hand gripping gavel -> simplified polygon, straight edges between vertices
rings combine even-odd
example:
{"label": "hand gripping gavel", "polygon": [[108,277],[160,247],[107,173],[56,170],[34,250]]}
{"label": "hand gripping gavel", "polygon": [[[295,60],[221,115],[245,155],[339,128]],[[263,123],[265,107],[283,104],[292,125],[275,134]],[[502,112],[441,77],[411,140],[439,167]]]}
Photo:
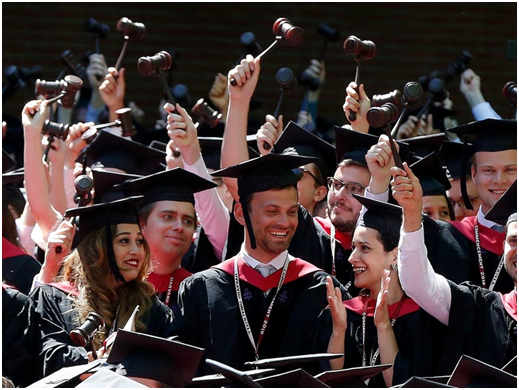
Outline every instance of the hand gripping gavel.
{"label": "hand gripping gavel", "polygon": [[117,30],[123,33],[124,37],[124,42],[123,47],[120,54],[115,66],[116,69],[119,70],[124,56],[129,42],[130,40],[137,41],[142,40],[145,35],[145,25],[142,23],[132,22],[129,18],[123,17],[118,21],[117,26]]}
{"label": "hand gripping gavel", "polygon": [[144,76],[150,76],[151,74],[155,74],[160,77],[163,83],[164,90],[167,97],[168,101],[173,104],[174,100],[170,89],[164,76],[164,72],[168,71],[172,65],[172,58],[170,54],[166,51],[162,51],[152,56],[146,56],[139,58],[137,66],[140,74]]}
{"label": "hand gripping gavel", "polygon": [[517,101],[517,85],[515,82],[511,81],[505,84],[502,90],[503,97],[504,97],[509,100],[512,105],[515,109]]}
{"label": "hand gripping gavel", "polygon": [[[293,71],[289,68],[285,67],[281,67],[276,74],[276,80],[280,86],[280,97],[277,106],[273,115],[277,119],[280,109],[282,100],[284,96],[290,93],[297,84],[297,81],[294,77]],[[264,141],[263,148],[268,151],[272,146],[268,143]]]}
{"label": "hand gripping gavel", "polygon": [[[46,97],[49,105],[57,101],[63,107],[69,109],[73,109],[77,93],[82,88],[83,84],[82,80],[78,77],[73,75],[68,75],[62,80],[52,82],[48,82],[38,79],[35,84],[35,91],[36,95],[42,95]],[[51,98],[47,97],[59,93]]]}
{"label": "hand gripping gavel", "polygon": [[99,43],[99,39],[107,37],[109,31],[109,27],[107,24],[103,24],[98,22],[93,18],[89,18],[85,23],[84,27],[86,32],[94,33],[95,45],[95,51],[98,55],[100,52]]}
{"label": "hand gripping gavel", "polygon": [[428,98],[426,102],[416,116],[419,119],[424,115],[428,114],[432,102],[441,102],[448,98],[448,93],[445,89],[443,80],[439,78],[435,77],[428,82],[427,89],[429,92]]}
{"label": "hand gripping gavel", "polygon": [[[358,86],[359,77],[360,73],[360,62],[363,60],[367,60],[371,59],[375,56],[376,52],[376,46],[374,42],[367,40],[360,40],[357,36],[351,35],[344,41],[343,48],[346,53],[355,56],[356,68],[355,82]],[[351,122],[356,120],[356,112],[351,112],[348,118]]]}
{"label": "hand gripping gavel", "polygon": [[121,126],[122,130],[122,137],[127,137],[125,136],[132,137],[135,133],[135,129],[132,122],[131,112],[131,108],[125,107],[115,111],[118,117],[115,121],[109,123],[96,125],[89,127],[80,137],[88,144],[92,143],[98,134],[98,130],[109,127],[114,126]]}
{"label": "hand gripping gavel", "polygon": [[221,120],[222,114],[215,110],[210,107],[204,98],[200,98],[195,104],[192,108],[193,113],[199,116],[199,120],[194,124],[197,129],[201,123],[205,123],[209,124],[211,128],[214,128],[219,122]]}
{"label": "hand gripping gavel", "polygon": [[54,140],[54,136],[64,141],[67,139],[69,132],[69,128],[68,124],[65,124],[53,122],[47,119],[44,123],[42,129],[42,134],[48,135],[48,143],[44,152],[43,157],[46,162],[47,160],[48,154],[50,150],[51,145]]}
{"label": "hand gripping gavel", "polygon": [[[284,18],[278,18],[275,22],[273,26],[273,32],[276,37],[274,42],[266,49],[255,58],[260,58],[276,45],[281,42],[287,42],[291,46],[298,46],[302,44],[304,35],[303,30],[299,27],[293,25],[288,19]],[[237,85],[235,78],[231,78],[230,83],[233,87]]]}
{"label": "hand gripping gavel", "polygon": [[98,314],[94,312],[90,312],[85,321],[82,325],[75,329],[70,332],[70,336],[72,340],[76,346],[84,347],[88,344],[92,345],[91,346],[92,352],[94,359],[97,359],[97,355],[93,341],[93,337],[97,331],[102,330],[105,326],[105,322]]}

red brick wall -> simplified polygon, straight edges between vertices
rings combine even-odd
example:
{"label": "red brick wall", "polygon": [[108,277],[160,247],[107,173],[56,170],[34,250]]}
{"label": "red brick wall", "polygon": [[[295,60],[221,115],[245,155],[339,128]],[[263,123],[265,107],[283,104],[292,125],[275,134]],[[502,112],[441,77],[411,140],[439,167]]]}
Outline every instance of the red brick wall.
{"label": "red brick wall", "polygon": [[[436,70],[441,71],[458,59],[462,50],[468,50],[474,57],[471,66],[482,79],[482,92],[502,117],[510,118],[510,105],[502,96],[501,89],[507,81],[517,81],[516,62],[504,59],[507,40],[517,40],[517,3],[333,3],[121,3],[69,3],[2,3],[3,68],[12,64],[25,67],[40,65],[44,68],[43,80],[54,80],[63,68],[59,55],[68,48],[79,58],[88,50],[94,50],[93,36],[83,30],[84,21],[91,17],[110,26],[111,32],[99,45],[109,65],[114,66],[122,48],[123,35],[115,29],[117,21],[124,16],[146,25],[145,41],[130,44],[123,65],[127,70],[127,97],[146,111],[146,125],[152,126],[158,114],[157,105],[163,90],[160,80],[139,75],[136,65],[138,58],[172,48],[178,53],[170,84],[185,83],[194,101],[206,95],[217,72],[227,73],[241,54],[240,35],[247,31],[252,31],[264,49],[274,41],[272,26],[277,17],[285,17],[305,30],[305,41],[301,48],[277,47],[263,57],[262,73],[255,96],[264,105],[250,115],[262,122],[265,114],[274,112],[279,96],[279,89],[274,76],[280,67],[287,66],[298,74],[308,66],[310,59],[319,56],[324,39],[317,32],[318,23],[324,22],[342,32],[338,42],[329,43],[326,53],[327,77],[322,93],[319,108],[320,115],[336,122],[345,123],[342,107],[346,86],[355,76],[355,61],[343,51],[342,44],[349,35],[374,41],[378,47],[376,57],[362,65],[360,82],[365,83],[368,95],[389,92]],[[459,91],[459,77],[447,84],[460,123],[472,121],[468,105]],[[25,102],[35,97],[32,84],[3,102],[3,112],[18,116]],[[303,88],[298,88],[296,92],[284,98],[281,110],[287,120],[295,118],[303,97]]]}

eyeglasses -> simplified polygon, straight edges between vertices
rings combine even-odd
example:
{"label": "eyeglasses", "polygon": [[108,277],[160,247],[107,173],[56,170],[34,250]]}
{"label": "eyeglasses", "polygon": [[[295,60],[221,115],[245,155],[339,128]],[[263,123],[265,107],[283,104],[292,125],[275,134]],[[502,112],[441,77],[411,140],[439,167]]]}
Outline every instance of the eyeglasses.
{"label": "eyeglasses", "polygon": [[323,185],[319,179],[306,168],[304,167],[300,167],[292,170],[296,176],[298,181],[302,179],[305,173],[308,173],[319,185]]}
{"label": "eyeglasses", "polygon": [[327,180],[328,188],[336,193],[340,192],[341,188],[345,187],[348,194],[352,194],[363,195],[365,190],[365,187],[358,183],[352,182],[346,183],[339,179],[334,178],[330,176]]}

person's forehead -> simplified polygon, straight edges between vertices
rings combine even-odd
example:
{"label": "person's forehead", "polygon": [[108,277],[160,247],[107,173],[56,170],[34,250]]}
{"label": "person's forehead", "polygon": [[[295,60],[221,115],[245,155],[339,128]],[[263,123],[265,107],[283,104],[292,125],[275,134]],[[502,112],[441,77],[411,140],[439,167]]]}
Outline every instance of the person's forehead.
{"label": "person's forehead", "polygon": [[153,208],[152,212],[155,213],[171,212],[175,212],[179,213],[180,212],[184,213],[189,212],[190,214],[194,214],[194,206],[189,202],[178,201],[168,200],[161,200],[163,201],[158,201],[153,204]]}
{"label": "person's forehead", "polygon": [[494,164],[498,164],[503,166],[508,165],[517,165],[517,150],[505,150],[503,151],[492,152],[482,151],[476,152],[474,155],[476,161],[478,165],[487,164],[485,163]]}
{"label": "person's forehead", "polygon": [[347,166],[338,167],[334,175],[335,178],[343,180],[348,179],[347,181],[351,181],[361,183],[359,184],[364,184],[363,181],[369,181],[370,177],[370,171],[366,168],[355,165],[345,165]]}
{"label": "person's forehead", "polygon": [[291,186],[283,188],[276,189],[272,189],[264,191],[258,192],[253,193],[251,199],[259,203],[263,203],[268,202],[274,203],[283,199],[294,199],[297,204],[297,189]]}

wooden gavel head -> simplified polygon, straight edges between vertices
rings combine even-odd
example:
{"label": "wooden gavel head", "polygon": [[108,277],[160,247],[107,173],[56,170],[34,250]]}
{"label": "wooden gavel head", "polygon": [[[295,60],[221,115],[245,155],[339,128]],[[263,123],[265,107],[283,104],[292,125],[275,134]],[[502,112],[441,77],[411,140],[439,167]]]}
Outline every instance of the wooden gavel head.
{"label": "wooden gavel head", "polygon": [[70,50],[65,50],[61,55],[61,59],[62,61],[69,70],[75,75],[81,78],[85,78],[86,76],[86,70],[84,66],[80,63],[75,58]]}
{"label": "wooden gavel head", "polygon": [[279,36],[286,42],[291,46],[299,46],[302,44],[304,36],[303,30],[299,27],[293,25],[288,19],[284,18],[278,18],[275,22],[273,26],[273,33],[277,36]]}
{"label": "wooden gavel head", "polygon": [[423,89],[421,85],[417,82],[408,82],[403,89],[403,103],[408,105],[410,108],[419,102],[423,93]]}
{"label": "wooden gavel head", "polygon": [[442,79],[438,78],[434,78],[429,81],[428,85],[428,89],[430,92],[432,100],[437,102],[441,102],[448,98],[450,96],[449,95],[444,86],[444,83]]}
{"label": "wooden gavel head", "polygon": [[89,18],[85,23],[84,28],[85,26],[85,31],[88,32],[96,34],[100,38],[104,38],[108,35],[109,31],[109,27],[107,24],[103,24],[98,22],[93,18]]}
{"label": "wooden gavel head", "polygon": [[115,112],[117,115],[121,123],[122,132],[122,136],[125,137],[125,136],[132,137],[136,132],[132,122],[131,109],[132,108],[127,107],[116,110]]}
{"label": "wooden gavel head", "polygon": [[367,40],[362,40],[355,36],[351,34],[345,41],[343,45],[344,50],[347,54],[354,55],[358,58],[356,59],[368,60],[374,57],[376,53],[376,46],[374,42]]}
{"label": "wooden gavel head", "polygon": [[333,42],[338,40],[340,37],[340,31],[334,29],[325,23],[323,22],[318,25],[318,34],[324,36],[326,40]]}
{"label": "wooden gavel head", "polygon": [[392,103],[385,103],[379,107],[373,107],[368,110],[366,116],[367,120],[371,127],[378,128],[383,128],[385,125],[396,122],[400,114],[398,107]]}
{"label": "wooden gavel head", "polygon": [[282,67],[277,71],[276,76],[276,80],[280,86],[282,94],[288,94],[294,87],[297,81],[294,76],[293,72],[290,68]]}
{"label": "wooden gavel head", "polygon": [[166,71],[170,69],[172,65],[172,58],[170,54],[166,51],[162,51],[153,56],[147,56],[139,58],[137,66],[140,74],[144,76],[148,76],[155,72],[158,76],[159,75]]}
{"label": "wooden gavel head", "polygon": [[504,97],[509,100],[514,107],[516,106],[517,100],[517,85],[515,82],[511,81],[505,84],[502,90],[503,97]]}
{"label": "wooden gavel head", "polygon": [[68,136],[69,132],[69,128],[68,124],[65,124],[53,122],[47,119],[44,123],[42,129],[42,134],[46,135],[50,135],[58,138],[64,141],[65,141]]}
{"label": "wooden gavel head", "polygon": [[79,92],[83,85],[83,81],[79,77],[72,75],[67,75],[64,79],[65,83],[64,94],[60,99],[58,103],[65,108],[72,109],[75,103],[77,93]]}
{"label": "wooden gavel head", "polygon": [[209,124],[213,128],[218,124],[222,116],[222,114],[217,111],[212,109],[205,101],[204,98],[200,98],[194,106],[191,111],[200,117],[199,122],[203,122]]}
{"label": "wooden gavel head", "polygon": [[262,50],[261,46],[260,46],[256,40],[254,33],[250,32],[244,32],[240,37],[240,43],[244,46],[246,54],[250,54],[254,56],[254,57],[258,55]]}
{"label": "wooden gavel head", "polygon": [[145,34],[145,26],[143,23],[133,22],[129,19],[127,17],[123,17],[118,21],[117,26],[117,30],[121,32],[130,39],[135,41],[143,39]]}
{"label": "wooden gavel head", "polygon": [[376,107],[380,107],[385,103],[392,103],[399,108],[402,104],[402,93],[400,90],[396,89],[391,92],[384,94],[373,95],[371,102],[372,106]]}
{"label": "wooden gavel head", "polygon": [[63,80],[49,81],[37,79],[35,83],[35,96],[44,96],[46,100],[52,98],[60,94],[63,90],[65,85]]}

